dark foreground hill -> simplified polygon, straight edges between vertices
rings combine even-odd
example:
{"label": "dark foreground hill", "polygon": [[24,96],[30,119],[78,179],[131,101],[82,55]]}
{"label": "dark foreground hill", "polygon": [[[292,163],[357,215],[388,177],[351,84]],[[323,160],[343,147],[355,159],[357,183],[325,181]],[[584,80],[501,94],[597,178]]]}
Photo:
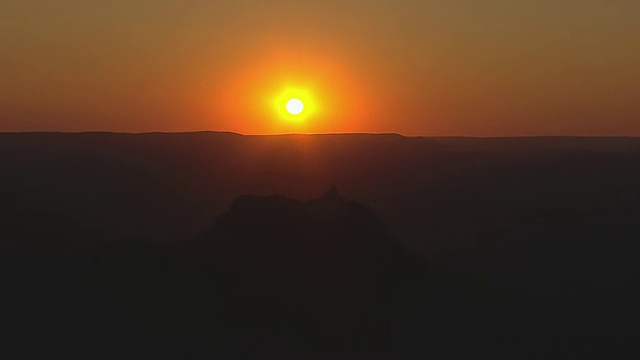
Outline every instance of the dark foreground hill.
{"label": "dark foreground hill", "polygon": [[633,333],[610,327],[612,323],[555,311],[430,264],[394,241],[373,210],[356,202],[349,201],[333,190],[319,198],[303,202],[281,196],[245,196],[237,198],[229,210],[217,219],[216,225],[201,237],[175,244],[161,244],[140,240],[119,241],[93,245],[67,242],[64,247],[44,246],[14,250],[14,254],[38,254],[39,268],[3,274],[7,315],[3,327],[12,334],[7,339],[7,353],[18,350],[25,358],[53,353],[67,357],[110,358],[333,359],[461,358],[481,355],[501,359],[547,359],[623,357],[636,351]]}
{"label": "dark foreground hill", "polygon": [[[447,296],[447,299],[486,299],[492,309],[472,312],[492,314],[492,318],[532,322],[520,317],[532,313],[540,326],[503,325],[514,330],[510,334],[470,330],[474,334],[488,334],[474,343],[496,350],[490,339],[503,338],[504,350],[524,349],[540,358],[582,353],[598,358],[628,358],[632,350],[637,350],[640,264],[636,259],[640,250],[640,140],[631,138],[513,138],[513,139],[405,138],[397,135],[240,136],[224,133],[190,133],[190,134],[0,134],[0,272],[7,289],[22,289],[6,299],[20,299],[18,309],[28,308],[34,316],[23,323],[22,335],[59,333],[71,303],[87,322],[74,323],[88,344],[90,339],[105,339],[92,325],[119,321],[118,314],[144,314],[146,310],[169,317],[161,321],[171,334],[163,341],[192,342],[192,349],[206,345],[196,335],[206,334],[208,319],[226,316],[216,304],[246,301],[218,298],[218,287],[230,294],[231,275],[245,279],[249,294],[262,283],[284,290],[297,279],[278,276],[295,272],[318,293],[322,285],[334,290],[322,292],[328,299],[351,287],[339,283],[375,284],[353,294],[389,293],[387,280],[372,280],[348,264],[377,264],[374,279],[391,279],[381,269],[394,269],[390,264],[416,264],[401,255],[408,248],[422,260],[427,259],[430,271],[396,269],[395,279],[408,279],[401,288],[423,290],[420,273],[447,288],[484,295]],[[399,291],[417,302],[395,306],[392,300],[361,306],[385,309],[373,316],[377,325],[387,321],[398,326],[365,326],[366,320],[351,322],[358,340],[336,330],[331,348],[361,352],[416,347],[426,336],[445,349],[460,329],[475,329],[470,324],[442,320],[453,316],[437,314],[465,313],[466,304],[451,311],[421,306],[430,297]],[[337,223],[325,223],[315,206],[287,198],[314,198],[335,184],[343,195],[375,207],[379,226],[340,227]],[[131,300],[131,291],[159,291],[165,301],[151,304]],[[144,327],[122,326],[112,333],[127,335],[133,343],[141,344],[136,332],[145,333]],[[267,342],[291,344],[290,333],[305,333],[300,326],[274,333],[278,338]],[[242,333],[232,338],[237,339],[266,339],[260,325],[242,326],[241,329],[255,328],[255,333]],[[285,240],[292,234],[311,239],[337,239],[333,241],[314,241],[301,246]],[[225,344],[229,328],[210,328],[217,336],[203,335]],[[269,242],[207,241],[207,239],[260,239],[260,234],[270,234]],[[362,258],[356,252],[367,244],[388,244]],[[273,241],[284,253],[250,252]],[[100,312],[107,305],[95,303],[95,291],[106,291],[100,298],[116,302],[106,307],[118,310]],[[230,265],[235,261],[259,267],[246,274]],[[355,232],[366,242],[354,247],[338,239],[353,238]],[[109,270],[95,282],[96,258]],[[194,329],[180,339],[171,331],[178,329]],[[193,316],[176,316],[176,307],[194,312]],[[276,231],[287,221],[293,226],[288,234]],[[285,314],[274,306],[258,314]],[[346,317],[319,316],[305,323]],[[51,321],[40,321],[38,316],[54,316]],[[260,197],[278,192],[286,197]],[[408,315],[394,317],[399,307]],[[272,225],[251,223],[262,218]],[[239,194],[257,194],[234,201]],[[527,338],[547,345],[529,345]],[[294,311],[290,318],[307,319]],[[305,254],[300,261],[289,254]],[[179,299],[170,294],[190,294]],[[212,231],[214,220],[224,213]],[[56,342],[65,347],[71,340]],[[510,316],[500,315],[502,307]]]}
{"label": "dark foreground hill", "polygon": [[[180,358],[263,359],[304,358],[332,359],[460,358],[481,354],[495,358],[590,358],[597,354],[626,355],[633,344],[625,337],[604,329],[584,328],[595,325],[588,320],[559,317],[527,301],[522,301],[428,264],[394,241],[371,208],[349,201],[332,191],[317,199],[304,202],[280,196],[246,196],[238,198],[211,231],[199,238],[176,245],[159,245],[146,241],[119,241],[91,248],[70,245],[71,253],[41,252],[42,258],[49,258],[49,269],[40,273],[22,274],[7,278],[10,315],[5,325],[12,333],[10,342],[21,344],[23,355],[54,353],[68,357],[113,358]],[[601,335],[616,346],[591,341]]]}

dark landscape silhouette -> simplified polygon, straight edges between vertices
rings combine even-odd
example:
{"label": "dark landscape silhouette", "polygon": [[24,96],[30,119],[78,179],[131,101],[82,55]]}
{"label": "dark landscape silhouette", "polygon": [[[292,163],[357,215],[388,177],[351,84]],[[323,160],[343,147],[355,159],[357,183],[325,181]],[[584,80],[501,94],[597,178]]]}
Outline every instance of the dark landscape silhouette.
{"label": "dark landscape silhouette", "polygon": [[368,359],[403,359],[487,357],[509,359],[622,359],[640,356],[638,294],[640,232],[640,138],[413,138],[390,134],[245,136],[229,133],[135,134],[88,133],[82,134],[26,133],[0,135],[0,269],[6,313],[7,347],[16,347],[24,357],[55,353],[81,358]]}

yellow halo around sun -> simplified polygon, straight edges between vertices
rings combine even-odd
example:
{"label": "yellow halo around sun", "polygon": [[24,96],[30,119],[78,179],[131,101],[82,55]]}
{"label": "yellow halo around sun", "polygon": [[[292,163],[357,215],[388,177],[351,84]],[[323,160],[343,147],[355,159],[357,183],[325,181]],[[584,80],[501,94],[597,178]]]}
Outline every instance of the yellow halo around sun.
{"label": "yellow halo around sun", "polygon": [[297,115],[301,114],[304,110],[304,104],[301,100],[296,98],[293,98],[287,102],[286,107],[287,111],[292,115]]}
{"label": "yellow halo around sun", "polygon": [[273,106],[277,114],[284,120],[296,122],[300,122],[305,121],[316,112],[317,106],[312,93],[309,89],[296,87],[287,87],[277,96],[273,99]]}

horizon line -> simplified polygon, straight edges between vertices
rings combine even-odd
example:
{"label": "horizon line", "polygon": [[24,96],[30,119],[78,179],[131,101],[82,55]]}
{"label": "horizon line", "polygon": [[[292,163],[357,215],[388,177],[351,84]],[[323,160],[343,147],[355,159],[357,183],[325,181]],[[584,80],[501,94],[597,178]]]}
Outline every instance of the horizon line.
{"label": "horizon line", "polygon": [[471,135],[407,135],[391,132],[338,132],[316,133],[285,133],[263,134],[244,134],[232,131],[201,130],[185,131],[145,131],[139,132],[96,130],[98,131],[0,131],[0,135],[36,135],[40,134],[81,135],[101,134],[108,135],[175,135],[198,134],[223,134],[247,137],[265,137],[288,136],[354,136],[358,135],[393,136],[398,136],[404,138],[415,138],[466,139],[516,139],[539,138],[576,138],[580,139],[599,138],[632,139],[640,139],[640,136],[626,135],[501,135],[493,136]]}

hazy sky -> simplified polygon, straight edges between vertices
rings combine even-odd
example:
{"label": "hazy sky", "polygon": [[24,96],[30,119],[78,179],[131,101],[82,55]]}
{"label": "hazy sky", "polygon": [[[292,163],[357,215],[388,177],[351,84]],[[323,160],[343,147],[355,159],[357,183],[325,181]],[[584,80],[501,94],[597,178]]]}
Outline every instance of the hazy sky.
{"label": "hazy sky", "polygon": [[[396,132],[409,135],[640,135],[640,1],[636,0],[459,0],[437,1],[413,0],[225,1],[203,0],[4,0],[0,4],[0,131],[52,130],[57,131],[165,131],[224,130],[248,133],[301,132]],[[270,101],[292,86],[306,89],[317,111],[301,122],[282,120]]]}

